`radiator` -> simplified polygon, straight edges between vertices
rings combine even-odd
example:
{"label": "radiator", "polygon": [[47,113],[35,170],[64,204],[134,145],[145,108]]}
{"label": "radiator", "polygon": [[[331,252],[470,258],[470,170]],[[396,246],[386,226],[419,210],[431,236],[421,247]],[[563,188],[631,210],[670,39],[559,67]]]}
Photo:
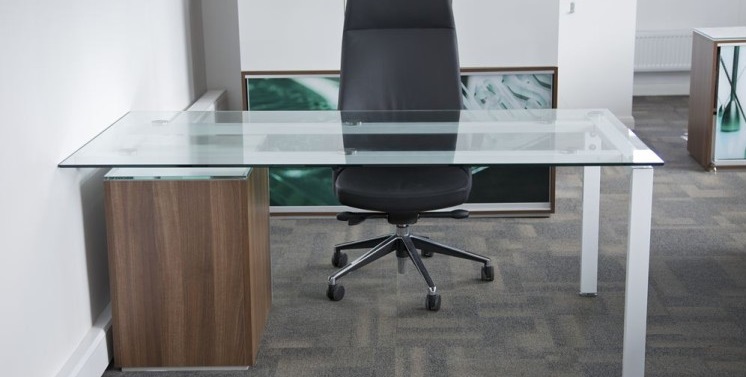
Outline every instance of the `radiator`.
{"label": "radiator", "polygon": [[689,71],[691,64],[692,38],[692,30],[663,30],[661,31],[638,31],[636,34],[634,70],[638,72]]}

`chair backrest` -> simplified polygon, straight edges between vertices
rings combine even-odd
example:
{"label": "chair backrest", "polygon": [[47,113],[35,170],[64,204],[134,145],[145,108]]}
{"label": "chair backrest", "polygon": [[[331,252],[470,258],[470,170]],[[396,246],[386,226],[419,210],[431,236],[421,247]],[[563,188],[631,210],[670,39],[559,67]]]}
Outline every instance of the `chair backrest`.
{"label": "chair backrest", "polygon": [[347,0],[343,37],[339,99],[339,110],[461,110],[460,80],[457,41],[451,4],[451,0]]}
{"label": "chair backrest", "polygon": [[[402,122],[457,122],[462,105],[457,41],[451,4],[451,0],[347,0],[343,37],[339,98],[338,105],[344,121],[355,122],[397,121]],[[453,150],[456,142],[455,134],[442,134],[425,137],[414,135],[399,135],[396,140],[373,135],[344,135],[345,147],[358,150],[374,149],[401,150]],[[392,114],[376,110],[439,110],[434,112],[419,112],[408,114]]]}

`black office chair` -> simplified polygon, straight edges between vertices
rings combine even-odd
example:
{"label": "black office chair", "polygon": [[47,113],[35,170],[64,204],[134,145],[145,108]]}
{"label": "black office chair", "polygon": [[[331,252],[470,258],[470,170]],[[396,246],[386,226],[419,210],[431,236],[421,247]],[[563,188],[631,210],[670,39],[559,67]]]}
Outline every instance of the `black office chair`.
{"label": "black office chair", "polygon": [[[343,34],[339,107],[345,122],[439,120],[457,122],[461,107],[460,80],[456,34],[450,0],[347,0]],[[334,192],[343,205],[376,212],[342,212],[336,217],[353,225],[372,217],[385,217],[397,227],[394,234],[337,245],[332,258],[333,265],[342,268],[329,277],[327,295],[330,300],[342,300],[345,291],[338,279],[394,251],[399,259],[399,269],[402,273],[408,257],[430,287],[425,301],[427,309],[437,311],[440,307],[440,296],[418,253],[418,248],[425,257],[438,253],[483,263],[481,278],[486,281],[494,280],[494,270],[489,258],[445,245],[410,233],[410,226],[422,217],[468,218],[468,211],[458,210],[443,213],[426,212],[461,205],[467,200],[471,187],[471,172],[467,166],[429,166],[393,167],[342,167],[334,170]],[[345,135],[345,149],[373,148],[377,149],[454,150],[456,138],[455,134],[421,136],[405,135],[403,140],[388,140],[384,145],[370,146],[376,136]],[[349,264],[342,250],[373,248]],[[394,114],[378,110],[452,110]]]}

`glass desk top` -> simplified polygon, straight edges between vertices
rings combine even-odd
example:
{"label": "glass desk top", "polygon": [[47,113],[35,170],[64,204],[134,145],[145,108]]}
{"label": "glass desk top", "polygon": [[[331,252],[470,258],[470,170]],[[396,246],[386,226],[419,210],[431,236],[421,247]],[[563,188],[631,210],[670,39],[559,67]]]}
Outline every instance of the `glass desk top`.
{"label": "glass desk top", "polygon": [[566,165],[660,165],[664,162],[608,110],[561,110],[416,111],[368,111],[364,112],[314,111],[221,112],[130,112],[60,163],[58,167],[213,167],[290,166],[392,165],[448,164],[455,165],[509,165],[532,164],[561,166]]}

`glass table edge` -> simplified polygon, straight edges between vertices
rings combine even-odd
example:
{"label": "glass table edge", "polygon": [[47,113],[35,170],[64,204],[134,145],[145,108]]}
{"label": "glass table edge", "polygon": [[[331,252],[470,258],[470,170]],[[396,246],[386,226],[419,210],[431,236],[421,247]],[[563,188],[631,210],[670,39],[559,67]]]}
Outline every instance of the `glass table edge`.
{"label": "glass table edge", "polygon": [[[83,163],[67,162],[72,159],[82,150],[102,134],[106,132],[129,115],[140,113],[169,114],[176,115],[188,112],[182,111],[129,111],[108,126],[57,164],[57,168],[235,168],[258,167],[320,167],[343,166],[363,166],[359,164],[318,164],[268,163],[194,164],[161,164],[157,163],[151,164],[136,163],[132,164],[124,163]],[[631,142],[643,147],[654,155],[656,159],[649,159],[643,162],[595,162],[537,163],[533,162],[519,163],[475,163],[465,164],[461,163],[445,164],[409,163],[395,163],[365,164],[365,166],[415,166],[438,165],[465,166],[590,166],[663,166],[665,161],[654,151],[631,129],[626,126],[607,109],[588,108],[590,109],[567,109],[571,111],[582,111],[588,114],[597,113],[604,114],[618,130],[625,130],[632,134]],[[223,111],[227,113],[251,113],[248,111]],[[553,111],[559,109],[543,109]]]}
{"label": "glass table edge", "polygon": [[388,164],[384,163],[374,164],[151,164],[73,164],[75,163],[65,164],[64,161],[58,164],[58,168],[276,168],[292,167],[296,168],[329,167],[374,166],[385,167],[408,166],[493,166],[497,167],[502,166],[524,166],[528,167],[535,166],[574,167],[598,166],[605,167],[617,166],[620,167],[631,167],[652,166],[657,167],[664,166],[665,162],[662,159],[654,162],[650,161],[637,163],[623,162],[581,163],[484,163],[462,164],[423,164],[419,163],[403,164]]}

